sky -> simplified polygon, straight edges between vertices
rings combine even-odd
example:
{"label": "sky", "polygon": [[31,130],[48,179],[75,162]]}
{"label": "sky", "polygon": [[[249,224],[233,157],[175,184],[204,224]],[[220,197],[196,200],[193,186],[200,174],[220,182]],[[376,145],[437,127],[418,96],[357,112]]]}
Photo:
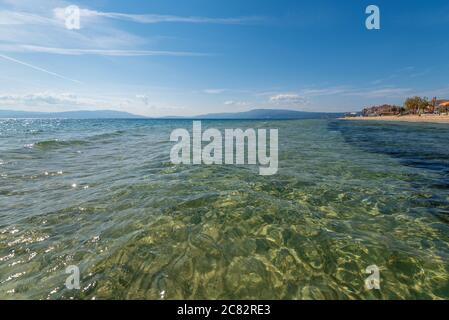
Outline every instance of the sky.
{"label": "sky", "polygon": [[[311,1],[289,0],[153,0],[149,1],[133,0],[122,1],[114,0],[67,1],[55,0],[0,0],[0,109],[54,112],[58,111],[111,109],[149,116],[194,115],[219,112],[237,112],[260,108],[329,112],[357,111],[366,106],[388,103],[401,105],[406,97],[417,95],[449,99],[449,2],[445,0],[369,0],[336,1],[320,0]],[[380,10],[380,30],[368,30],[364,24],[368,16],[365,12],[368,5],[377,5]],[[65,8],[72,5],[80,8],[80,29],[67,29]]]}

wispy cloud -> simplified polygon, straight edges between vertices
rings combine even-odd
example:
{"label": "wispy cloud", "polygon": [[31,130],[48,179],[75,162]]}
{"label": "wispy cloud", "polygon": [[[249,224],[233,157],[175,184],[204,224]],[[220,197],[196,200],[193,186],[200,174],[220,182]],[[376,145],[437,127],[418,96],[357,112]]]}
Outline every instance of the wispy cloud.
{"label": "wispy cloud", "polygon": [[221,94],[229,90],[226,89],[206,89],[202,91],[205,92],[203,93],[215,95],[216,94]]}
{"label": "wispy cloud", "polygon": [[[366,87],[356,86],[342,86],[338,87],[305,88],[294,92],[282,93],[264,93],[268,98],[268,104],[274,105],[280,107],[286,107],[299,108],[302,110],[315,110],[319,107],[321,110],[324,104],[329,111],[332,107],[336,110],[341,110],[356,101],[381,101],[385,102],[392,101],[399,101],[411,95],[418,94],[412,88],[388,86],[371,86]],[[334,104],[337,100],[338,105]]]}
{"label": "wispy cloud", "polygon": [[58,22],[51,18],[50,18],[31,13],[23,12],[19,12],[7,10],[2,10],[0,13],[0,26],[3,25],[54,25]]}
{"label": "wispy cloud", "polygon": [[2,54],[0,54],[0,58],[16,63],[41,72],[66,80],[80,84],[82,84],[83,83],[77,80],[73,79],[72,79],[62,75],[45,69],[19,60],[13,58]]}
{"label": "wispy cloud", "polygon": [[432,68],[427,68],[420,70],[417,68],[413,66],[406,66],[408,67],[404,67],[397,70],[391,74],[383,78],[377,79],[371,82],[372,85],[376,85],[387,84],[393,80],[412,78],[422,77],[431,74]]}
{"label": "wispy cloud", "polygon": [[152,38],[139,36],[124,30],[109,20],[113,19],[126,20],[144,23],[173,22],[200,23],[218,23],[229,24],[242,22],[246,19],[218,19],[199,17],[184,17],[157,15],[132,15],[117,13],[102,12],[86,9],[81,9],[81,30],[66,30],[65,25],[65,7],[67,3],[59,0],[49,1],[44,0],[38,5],[31,3],[25,4],[13,1],[2,1],[11,8],[0,9],[0,51],[8,52],[41,53],[63,55],[89,55],[122,57],[123,56],[170,56],[174,57],[205,56],[210,54],[185,51],[159,50],[148,49],[148,45],[152,42]]}
{"label": "wispy cloud", "polygon": [[387,87],[383,88],[374,88],[354,89],[347,92],[343,93],[343,95],[350,96],[358,96],[370,98],[379,98],[383,97],[388,98],[398,98],[406,96],[412,93],[413,90],[411,88],[391,87]]}
{"label": "wispy cloud", "polygon": [[203,53],[173,51],[166,51],[144,50],[128,50],[106,49],[84,49],[68,48],[46,47],[42,46],[19,44],[21,45],[0,45],[0,50],[2,51],[27,53],[41,53],[65,55],[88,55],[111,56],[184,56],[205,56],[210,55]]}
{"label": "wispy cloud", "polygon": [[449,83],[447,86],[441,87],[437,89],[431,90],[422,91],[418,93],[418,95],[430,97],[435,97],[445,98],[449,98]]}
{"label": "wispy cloud", "polygon": [[[45,52],[56,54],[67,54],[67,51],[57,50],[50,50],[53,48],[62,48],[66,49],[76,47],[85,49],[112,50],[134,50],[145,44],[147,44],[149,40],[119,29],[114,26],[105,23],[94,25],[84,30],[69,30],[62,24],[51,16],[45,16],[44,13],[37,14],[31,14],[24,12],[0,11],[0,20],[5,22],[0,24],[0,42],[2,46],[1,50],[9,52]],[[12,21],[16,23],[7,23]]]}
{"label": "wispy cloud", "polygon": [[329,87],[327,88],[320,88],[306,89],[300,90],[299,95],[307,97],[321,96],[325,96],[336,95],[344,93],[348,91],[348,88],[344,87]]}
{"label": "wispy cloud", "polygon": [[[220,18],[189,16],[162,15],[158,14],[130,14],[111,12],[104,12],[86,9],[81,9],[80,12],[81,17],[90,18],[106,18],[145,24],[168,23],[182,23],[205,24],[244,24],[257,23],[266,19],[262,17],[242,17]],[[54,14],[56,18],[63,21],[65,18],[65,8],[54,8]]]}
{"label": "wispy cloud", "polygon": [[290,100],[295,101],[297,98],[300,102],[303,98],[306,100],[313,97],[334,96],[357,96],[371,98],[386,97],[384,98],[401,97],[411,93],[413,90],[409,88],[390,86],[370,86],[366,87],[350,86],[345,87],[330,87],[306,89],[299,90],[297,93],[283,94],[274,95],[270,97],[270,101],[274,102],[281,101],[286,101]]}

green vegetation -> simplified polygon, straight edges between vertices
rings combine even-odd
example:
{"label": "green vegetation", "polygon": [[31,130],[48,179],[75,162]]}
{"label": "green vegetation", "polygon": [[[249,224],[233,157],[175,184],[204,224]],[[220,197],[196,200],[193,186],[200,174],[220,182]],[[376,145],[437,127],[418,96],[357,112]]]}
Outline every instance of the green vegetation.
{"label": "green vegetation", "polygon": [[438,113],[440,114],[448,112],[449,100],[439,100],[435,97],[430,100],[426,97],[414,96],[416,97],[407,98],[404,104],[404,110],[409,114],[419,114],[426,113],[431,114]]}
{"label": "green vegetation", "polygon": [[407,112],[413,114],[421,113],[426,112],[430,104],[428,98],[425,97],[423,98],[416,96],[415,97],[407,98],[405,102],[404,103],[404,107]]}

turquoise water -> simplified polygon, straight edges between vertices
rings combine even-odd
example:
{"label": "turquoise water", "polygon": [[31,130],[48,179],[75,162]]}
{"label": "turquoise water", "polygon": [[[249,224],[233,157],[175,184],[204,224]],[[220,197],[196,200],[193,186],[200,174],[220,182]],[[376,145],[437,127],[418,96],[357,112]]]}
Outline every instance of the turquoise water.
{"label": "turquoise water", "polygon": [[[258,121],[203,121],[203,127],[228,128],[279,128],[279,173],[269,177],[258,176],[258,166],[204,166],[172,165],[169,160],[171,130],[179,127],[191,130],[192,121],[120,120],[0,120],[0,298],[7,299],[259,299],[449,299],[449,125],[351,122],[332,120]],[[367,290],[364,285],[365,270],[371,264],[380,268],[381,290]],[[81,290],[67,290],[65,268],[70,265],[78,265],[81,273]]]}

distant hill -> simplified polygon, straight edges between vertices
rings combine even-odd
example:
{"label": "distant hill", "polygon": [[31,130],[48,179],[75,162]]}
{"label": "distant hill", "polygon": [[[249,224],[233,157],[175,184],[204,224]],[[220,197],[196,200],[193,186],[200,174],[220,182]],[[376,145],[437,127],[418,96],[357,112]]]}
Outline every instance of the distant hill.
{"label": "distant hill", "polygon": [[246,112],[230,113],[214,113],[196,116],[195,119],[312,119],[335,118],[340,117],[344,115],[344,113],[334,113],[312,112],[297,111],[291,110],[267,109],[255,109]]}
{"label": "distant hill", "polygon": [[52,113],[46,112],[34,112],[20,111],[0,110],[0,118],[32,118],[41,119],[48,118],[71,119],[134,119],[145,118],[145,117],[124,112],[109,110],[85,111],[79,111],[57,112]]}
{"label": "distant hill", "polygon": [[[344,116],[344,113],[307,112],[290,110],[266,109],[256,109],[251,111],[232,113],[214,113],[196,116],[185,117],[179,116],[160,117],[160,119],[197,119],[201,120],[226,119],[258,120],[269,119],[279,120],[288,119],[316,119],[335,118]],[[60,119],[141,119],[150,118],[125,112],[110,110],[84,111],[52,112],[34,112],[20,111],[0,110],[0,118],[11,118]]]}

